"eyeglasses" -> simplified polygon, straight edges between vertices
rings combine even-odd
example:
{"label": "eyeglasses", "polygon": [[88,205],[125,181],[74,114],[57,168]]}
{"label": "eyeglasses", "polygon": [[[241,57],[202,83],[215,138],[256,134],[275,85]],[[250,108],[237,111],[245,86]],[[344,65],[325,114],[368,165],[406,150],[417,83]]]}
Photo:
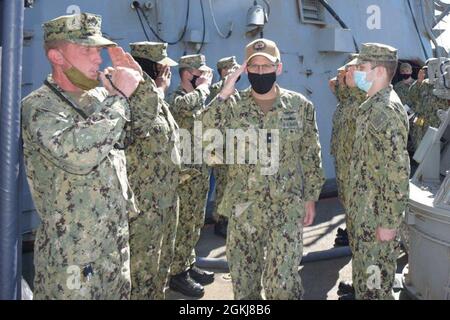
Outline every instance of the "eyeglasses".
{"label": "eyeglasses", "polygon": [[263,73],[267,73],[275,71],[273,70],[279,65],[275,64],[267,64],[259,65],[255,64],[254,64],[247,65],[247,68],[248,72],[255,73],[259,73],[259,72]]}

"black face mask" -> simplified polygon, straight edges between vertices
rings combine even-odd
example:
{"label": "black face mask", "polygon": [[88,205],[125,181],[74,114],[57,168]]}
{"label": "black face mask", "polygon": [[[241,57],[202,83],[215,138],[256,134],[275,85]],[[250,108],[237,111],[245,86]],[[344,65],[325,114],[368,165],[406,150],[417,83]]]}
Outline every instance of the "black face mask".
{"label": "black face mask", "polygon": [[276,80],[276,72],[264,74],[250,73],[249,71],[248,75],[248,79],[254,91],[259,94],[265,94],[271,90]]}
{"label": "black face mask", "polygon": [[147,59],[137,57],[133,57],[138,63],[141,67],[144,72],[150,77],[154,80],[156,80],[159,74],[157,67],[157,63]]}
{"label": "black face mask", "polygon": [[410,78],[412,76],[409,74],[400,74],[400,78],[403,80],[406,80]]}
{"label": "black face mask", "polygon": [[193,87],[195,88],[197,87],[196,82],[199,77],[200,76],[193,75],[193,79],[191,80],[190,81]]}

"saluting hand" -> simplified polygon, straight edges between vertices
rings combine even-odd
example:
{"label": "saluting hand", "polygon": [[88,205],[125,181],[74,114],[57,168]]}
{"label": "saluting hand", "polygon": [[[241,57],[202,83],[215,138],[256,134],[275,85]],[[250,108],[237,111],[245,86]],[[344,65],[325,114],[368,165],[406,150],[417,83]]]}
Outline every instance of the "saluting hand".
{"label": "saluting hand", "polygon": [[121,47],[117,46],[118,47],[112,47],[108,48],[108,52],[114,68],[120,67],[129,68],[135,70],[139,72],[142,77],[143,73],[141,66],[134,60],[134,59],[130,54],[124,51]]}
{"label": "saluting hand", "polygon": [[224,83],[222,89],[219,94],[221,98],[226,99],[233,95],[235,91],[235,85],[238,79],[241,75],[246,69],[247,65],[244,62],[240,67],[233,72],[227,75],[224,81]]}
{"label": "saluting hand", "polygon": [[196,80],[197,87],[202,85],[206,85],[209,88],[211,85],[213,76],[212,71],[206,71],[202,72],[201,76]]}
{"label": "saluting hand", "polygon": [[164,65],[160,71],[157,78],[156,78],[155,82],[158,88],[164,89],[162,90],[165,91],[170,87],[171,81],[171,74],[170,67],[166,65]]}

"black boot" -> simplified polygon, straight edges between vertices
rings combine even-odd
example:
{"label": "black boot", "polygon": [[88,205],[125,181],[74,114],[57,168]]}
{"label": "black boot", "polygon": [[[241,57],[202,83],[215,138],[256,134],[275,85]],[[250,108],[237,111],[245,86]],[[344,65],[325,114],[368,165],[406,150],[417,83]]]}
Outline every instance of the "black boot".
{"label": "black boot", "polygon": [[347,229],[338,228],[337,232],[337,236],[344,235],[348,234],[347,233]]}
{"label": "black boot", "polygon": [[348,237],[341,236],[337,236],[339,237],[336,237],[335,242],[335,247],[346,246],[350,245],[349,244],[349,242]]}
{"label": "black boot", "polygon": [[337,290],[338,295],[342,296],[347,294],[352,293],[354,294],[355,291],[354,288],[352,284],[347,282],[341,281],[338,286],[338,292]]}
{"label": "black boot", "polygon": [[344,230],[340,228],[338,228],[337,233],[335,240],[335,246],[348,246],[349,244],[347,229]]}
{"label": "black boot", "polygon": [[193,265],[189,271],[189,274],[191,278],[197,282],[202,285],[206,285],[212,283],[214,280],[214,272],[210,272],[199,268],[197,266]]}
{"label": "black boot", "polygon": [[190,276],[188,271],[184,272],[171,277],[169,283],[169,288],[190,297],[202,297],[204,294],[204,289],[202,285],[194,281]]}

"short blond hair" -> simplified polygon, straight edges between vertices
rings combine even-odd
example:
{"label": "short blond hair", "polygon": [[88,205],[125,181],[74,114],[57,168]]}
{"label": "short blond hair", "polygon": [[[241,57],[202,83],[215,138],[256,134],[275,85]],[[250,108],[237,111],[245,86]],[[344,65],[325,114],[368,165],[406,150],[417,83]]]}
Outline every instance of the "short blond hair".
{"label": "short blond hair", "polygon": [[396,61],[370,61],[371,67],[374,68],[380,66],[385,68],[388,76],[389,81],[392,81],[396,73],[398,65]]}
{"label": "short blond hair", "polygon": [[44,49],[46,54],[48,54],[49,51],[53,49],[58,49],[67,45],[68,43],[68,41],[64,40],[53,40],[51,41],[46,41],[44,44]]}

